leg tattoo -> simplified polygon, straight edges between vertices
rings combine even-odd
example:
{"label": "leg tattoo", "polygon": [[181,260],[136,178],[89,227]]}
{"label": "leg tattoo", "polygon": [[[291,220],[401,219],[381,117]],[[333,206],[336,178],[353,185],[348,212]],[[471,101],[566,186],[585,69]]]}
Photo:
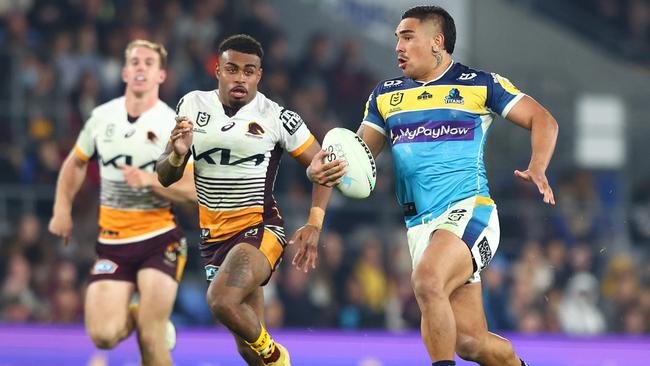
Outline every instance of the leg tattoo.
{"label": "leg tattoo", "polygon": [[231,287],[244,288],[246,282],[247,272],[247,268],[250,263],[250,259],[248,254],[245,251],[241,250],[233,254],[233,256],[229,262],[227,267],[224,272],[228,274],[228,279],[225,286]]}

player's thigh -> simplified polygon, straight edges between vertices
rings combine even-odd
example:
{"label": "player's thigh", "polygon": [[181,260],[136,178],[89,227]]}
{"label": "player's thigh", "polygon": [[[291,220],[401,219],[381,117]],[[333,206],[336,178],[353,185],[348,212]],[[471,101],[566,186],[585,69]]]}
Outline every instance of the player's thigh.
{"label": "player's thigh", "polygon": [[171,314],[177,293],[178,283],[172,276],[157,269],[153,268],[143,268],[137,272],[137,281],[139,296],[139,300],[138,323],[142,325],[149,321],[165,322]]}
{"label": "player's thigh", "polygon": [[457,349],[459,349],[471,352],[478,349],[481,342],[483,342],[488,335],[487,323],[483,307],[481,283],[477,282],[475,283],[468,283],[455,290],[450,297],[450,301],[456,322],[457,332]]}
{"label": "player's thigh", "polygon": [[265,254],[255,247],[247,243],[238,243],[227,254],[223,263],[211,284],[208,290],[210,296],[219,296],[225,294],[235,296],[244,300],[267,280],[271,273],[271,266]]}
{"label": "player's thigh", "polygon": [[422,291],[422,287],[427,288],[431,286],[438,286],[437,290],[441,290],[448,294],[465,283],[473,271],[472,259],[470,251],[466,244],[456,235],[446,230],[436,230],[431,236],[429,240],[429,244],[422,254],[414,268],[413,275],[412,274],[414,289],[417,293]]}
{"label": "player's thigh", "polygon": [[86,326],[89,331],[93,331],[99,329],[109,329],[116,328],[115,331],[127,324],[129,314],[128,309],[128,305],[131,297],[135,289],[135,284],[127,281],[111,280],[98,280],[90,283],[87,287],[84,306],[85,322]]}

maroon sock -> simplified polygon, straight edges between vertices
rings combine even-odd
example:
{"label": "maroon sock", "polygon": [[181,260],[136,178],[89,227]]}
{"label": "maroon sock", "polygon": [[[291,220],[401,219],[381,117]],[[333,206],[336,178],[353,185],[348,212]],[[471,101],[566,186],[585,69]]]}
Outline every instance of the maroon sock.
{"label": "maroon sock", "polygon": [[280,356],[280,352],[279,347],[276,346],[274,350],[270,355],[266,357],[262,357],[263,362],[264,364],[268,364],[274,362],[278,360]]}

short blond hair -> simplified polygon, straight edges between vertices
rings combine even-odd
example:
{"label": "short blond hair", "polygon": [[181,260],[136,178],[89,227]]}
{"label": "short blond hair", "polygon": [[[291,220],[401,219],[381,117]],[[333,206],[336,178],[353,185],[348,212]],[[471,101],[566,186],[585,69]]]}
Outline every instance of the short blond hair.
{"label": "short blond hair", "polygon": [[162,44],[142,39],[137,39],[132,41],[126,46],[125,53],[125,62],[129,62],[128,61],[129,52],[133,49],[137,47],[142,47],[150,49],[158,53],[160,60],[160,67],[165,69],[167,62],[167,51]]}

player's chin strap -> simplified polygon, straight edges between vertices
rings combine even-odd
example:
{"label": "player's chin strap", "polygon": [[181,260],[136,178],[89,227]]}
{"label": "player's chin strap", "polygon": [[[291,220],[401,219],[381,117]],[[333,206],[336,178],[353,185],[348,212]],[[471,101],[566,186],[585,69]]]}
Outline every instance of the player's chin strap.
{"label": "player's chin strap", "polygon": [[324,219],[325,214],[325,210],[319,207],[313,207],[310,209],[310,213],[306,225],[314,226],[319,232],[322,230],[322,226]]}

